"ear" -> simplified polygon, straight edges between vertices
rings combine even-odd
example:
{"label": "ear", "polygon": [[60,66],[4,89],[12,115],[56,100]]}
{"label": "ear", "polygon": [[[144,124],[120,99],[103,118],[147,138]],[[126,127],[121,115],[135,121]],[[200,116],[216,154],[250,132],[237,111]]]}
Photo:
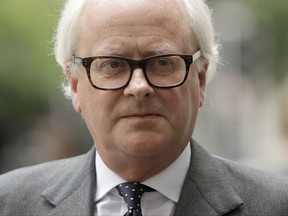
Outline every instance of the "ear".
{"label": "ear", "polygon": [[203,106],[205,98],[206,81],[207,79],[207,73],[209,65],[210,64],[205,62],[203,69],[198,73],[199,85],[199,94],[200,92],[199,98],[200,96],[199,104],[199,108]]}
{"label": "ear", "polygon": [[78,84],[79,84],[77,76],[71,72],[71,63],[68,63],[66,66],[65,70],[67,77],[68,80],[70,85],[70,89],[72,101],[73,106],[76,111],[80,113],[82,112],[80,104],[78,89]]}
{"label": "ear", "polygon": [[78,78],[75,76],[70,76],[69,79],[70,87],[71,91],[72,103],[74,108],[77,112],[82,113],[82,111],[79,98],[78,87]]}

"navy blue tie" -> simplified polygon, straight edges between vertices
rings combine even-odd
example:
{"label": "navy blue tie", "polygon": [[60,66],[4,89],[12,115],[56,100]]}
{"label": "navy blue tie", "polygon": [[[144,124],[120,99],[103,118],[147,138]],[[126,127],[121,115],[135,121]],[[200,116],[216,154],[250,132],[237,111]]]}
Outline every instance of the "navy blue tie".
{"label": "navy blue tie", "polygon": [[145,185],[139,183],[127,182],[128,183],[123,183],[119,185],[116,187],[119,193],[119,195],[123,197],[127,205],[128,210],[124,216],[144,216],[142,215],[141,204],[141,198],[144,192],[150,192],[155,191],[155,190]]}

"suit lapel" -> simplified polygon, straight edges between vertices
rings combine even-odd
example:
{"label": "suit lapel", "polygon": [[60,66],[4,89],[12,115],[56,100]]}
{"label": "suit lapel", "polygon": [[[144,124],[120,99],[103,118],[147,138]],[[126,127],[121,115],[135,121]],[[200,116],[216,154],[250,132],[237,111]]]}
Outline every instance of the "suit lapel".
{"label": "suit lapel", "polygon": [[[68,162],[65,172],[56,177],[55,182],[50,185],[41,195],[45,200],[49,202],[49,206],[50,206],[48,215],[54,216],[59,215],[94,215],[94,205],[95,183],[95,152],[94,148],[86,154],[79,157],[71,163]],[[61,176],[61,179],[58,178]]]}
{"label": "suit lapel", "polygon": [[235,191],[236,185],[231,177],[225,171],[224,167],[220,161],[203,150],[193,139],[191,142],[191,158],[190,167],[185,181],[183,187],[180,198],[176,207],[175,216],[185,215],[194,216],[213,216],[226,214],[230,212],[243,204],[242,200]]}
{"label": "suit lapel", "polygon": [[[236,186],[231,177],[225,171],[223,164],[217,159],[213,157],[206,152],[195,142],[191,140],[191,160],[189,170],[185,180],[179,200],[176,206],[175,216],[181,216],[185,215],[194,216],[216,216],[226,214],[235,209],[243,204],[241,199],[236,192]],[[95,152],[94,148],[85,155],[79,157],[71,163],[67,161],[65,172],[55,177],[55,181],[51,183],[49,187],[43,191],[42,195],[46,203],[42,205],[48,215],[54,216],[59,215],[94,215],[95,177]]]}

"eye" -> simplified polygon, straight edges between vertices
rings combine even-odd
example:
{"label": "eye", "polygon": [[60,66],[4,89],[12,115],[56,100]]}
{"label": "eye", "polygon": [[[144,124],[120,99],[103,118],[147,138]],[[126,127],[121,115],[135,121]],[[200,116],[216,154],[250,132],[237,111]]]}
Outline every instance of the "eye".
{"label": "eye", "polygon": [[122,64],[124,63],[118,60],[112,59],[108,59],[110,60],[106,60],[104,63],[103,61],[102,68],[117,69],[123,67],[124,64]]}
{"label": "eye", "polygon": [[127,70],[129,71],[129,65],[123,60],[115,58],[100,58],[95,60],[94,60],[90,68],[90,72],[97,73],[101,72],[102,73],[107,73],[105,74],[112,73],[110,74],[120,73]]}
{"label": "eye", "polygon": [[174,62],[172,61],[174,60],[169,57],[161,57],[153,59],[149,62],[149,67],[154,70],[160,70],[169,68],[173,67]]}
{"label": "eye", "polygon": [[111,61],[110,63],[109,61],[109,66],[114,69],[119,68],[121,66],[119,62],[115,61]]}
{"label": "eye", "polygon": [[167,59],[158,59],[156,62],[158,66],[160,66],[164,67],[169,65],[170,64],[172,63]]}

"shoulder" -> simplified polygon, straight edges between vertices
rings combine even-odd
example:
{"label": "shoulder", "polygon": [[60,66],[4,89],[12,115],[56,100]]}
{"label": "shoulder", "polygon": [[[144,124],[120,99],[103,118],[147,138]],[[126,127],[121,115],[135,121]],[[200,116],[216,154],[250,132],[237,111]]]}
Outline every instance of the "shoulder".
{"label": "shoulder", "polygon": [[[42,192],[50,186],[60,181],[64,182],[68,182],[69,178],[73,178],[75,176],[75,172],[85,172],[85,169],[89,169],[89,165],[87,165],[87,158],[91,157],[89,153],[82,155],[66,159],[59,160],[45,163],[33,166],[21,168],[7,173],[0,176],[0,213],[3,211],[8,212],[16,206],[20,208],[20,206],[27,211],[31,206],[36,205],[39,201],[39,197],[41,197]],[[29,202],[29,206],[23,207],[22,205],[27,205]]]}
{"label": "shoulder", "polygon": [[239,163],[217,157],[214,157],[215,159],[220,165],[225,172],[228,180],[227,184],[233,185],[233,188],[245,202],[246,207],[248,206],[252,209],[258,206],[262,208],[261,212],[270,211],[273,209],[284,213],[288,211],[288,177],[286,176],[275,173],[271,173],[255,169]]}
{"label": "shoulder", "polygon": [[240,188],[238,189],[241,194],[243,188],[248,189],[243,192],[250,193],[254,190],[259,192],[264,191],[276,191],[279,195],[283,194],[288,198],[288,177],[280,174],[267,172],[255,169],[240,163],[236,162],[213,155],[209,153],[196,143],[194,143],[192,153],[192,166],[199,168],[194,168],[198,174],[205,174],[206,178],[208,176],[213,177],[219,179],[223,181],[225,178],[225,182],[233,184],[236,184],[235,189]]}
{"label": "shoulder", "polygon": [[273,173],[269,173],[251,168],[240,163],[235,162],[212,155],[206,151],[199,145],[195,141],[192,144],[192,150],[190,168],[188,175],[197,189],[209,204],[213,204],[219,207],[219,199],[225,207],[225,203],[233,203],[237,201],[242,206],[236,210],[241,211],[241,215],[287,215],[288,209],[288,177]]}
{"label": "shoulder", "polygon": [[270,189],[276,188],[275,189],[279,188],[277,186],[281,185],[286,189],[288,190],[288,177],[277,173],[273,173],[255,169],[244,164],[217,157],[214,156],[214,158],[220,165],[225,171],[235,182],[239,182],[239,184],[247,184],[247,187],[255,185],[255,184],[262,187]]}
{"label": "shoulder", "polygon": [[78,163],[85,155],[80,155],[82,156],[78,156],[70,158],[53,161],[40,164],[32,166],[21,168],[8,172],[4,174],[0,175],[0,192],[8,188],[15,187],[20,184],[25,186],[29,186],[30,184],[34,185],[35,183],[44,184],[50,182],[56,176],[61,173],[65,172]]}

